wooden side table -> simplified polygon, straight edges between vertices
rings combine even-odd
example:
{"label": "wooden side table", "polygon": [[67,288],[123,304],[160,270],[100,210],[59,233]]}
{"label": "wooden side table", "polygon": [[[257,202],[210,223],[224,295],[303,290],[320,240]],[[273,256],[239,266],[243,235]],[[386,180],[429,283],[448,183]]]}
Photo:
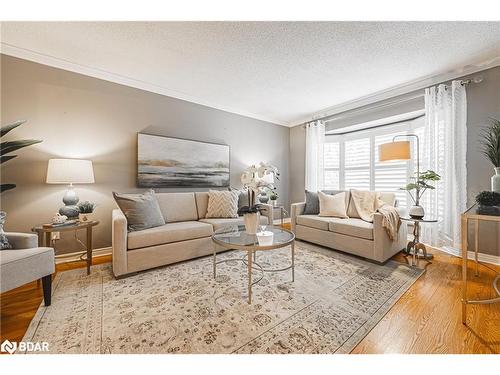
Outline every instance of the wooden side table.
{"label": "wooden side table", "polygon": [[[498,271],[478,260],[479,240],[479,221],[487,221],[500,222],[500,216],[479,214],[477,211],[478,204],[475,204],[461,215],[461,230],[462,252],[462,323],[466,325],[467,323],[467,304],[487,304],[500,303],[500,274]],[[493,281],[492,286],[493,290],[495,291],[496,297],[485,299],[477,299],[475,300],[469,299],[467,291],[468,277],[467,279],[468,267],[468,226],[469,222],[474,222],[474,230],[475,238],[474,249],[475,271],[475,276],[479,276],[479,265],[486,267],[496,273],[496,276]]]}
{"label": "wooden side table", "polygon": [[58,232],[63,232],[74,231],[76,236],[76,232],[82,229],[86,229],[86,244],[84,245],[78,240],[86,249],[87,274],[90,275],[90,269],[92,262],[92,235],[93,227],[99,224],[99,221],[89,221],[87,222],[78,222],[72,225],[55,227],[43,227],[43,225],[40,225],[33,228],[32,231],[37,232],[38,236],[38,245],[42,247],[44,246],[51,247],[51,233]]}

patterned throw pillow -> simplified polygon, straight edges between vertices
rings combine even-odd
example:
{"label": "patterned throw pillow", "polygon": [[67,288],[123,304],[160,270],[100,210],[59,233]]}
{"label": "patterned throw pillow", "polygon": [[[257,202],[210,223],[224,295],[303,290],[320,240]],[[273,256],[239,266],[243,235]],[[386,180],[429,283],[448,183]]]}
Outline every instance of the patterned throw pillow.
{"label": "patterned throw pillow", "polygon": [[206,217],[209,218],[237,218],[239,191],[228,191],[210,190],[209,192],[208,207]]}
{"label": "patterned throw pillow", "polygon": [[8,241],[3,228],[4,222],[5,224],[6,213],[2,211],[0,211],[0,250],[9,249],[13,248],[12,247]]}

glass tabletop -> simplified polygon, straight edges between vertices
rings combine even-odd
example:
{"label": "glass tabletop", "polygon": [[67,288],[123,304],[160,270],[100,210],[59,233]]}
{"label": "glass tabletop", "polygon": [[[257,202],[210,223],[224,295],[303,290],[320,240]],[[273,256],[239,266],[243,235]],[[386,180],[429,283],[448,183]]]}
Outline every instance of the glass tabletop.
{"label": "glass tabletop", "polygon": [[[216,230],[212,238],[217,242],[222,243],[225,245],[235,245],[239,247],[246,247],[244,246],[254,247],[259,246],[258,236],[264,233],[259,229],[258,234],[248,234],[245,230],[245,225],[228,225]],[[270,236],[272,232],[272,244],[266,245],[266,247],[280,247],[289,244],[295,239],[295,235],[291,232],[280,227],[266,225],[265,228],[264,234]]]}
{"label": "glass tabletop", "polygon": [[418,222],[427,223],[433,223],[438,221],[437,219],[429,218],[423,217],[425,218],[413,218],[409,216],[400,216],[401,220],[408,221]]}

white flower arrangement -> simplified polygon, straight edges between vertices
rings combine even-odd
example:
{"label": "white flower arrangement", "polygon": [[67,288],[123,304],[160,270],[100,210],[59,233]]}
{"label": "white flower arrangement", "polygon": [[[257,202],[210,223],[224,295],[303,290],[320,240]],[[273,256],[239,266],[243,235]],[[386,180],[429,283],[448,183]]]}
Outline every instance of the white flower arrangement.
{"label": "white flower arrangement", "polygon": [[255,204],[255,197],[263,191],[267,189],[274,190],[274,179],[279,180],[279,173],[278,168],[270,164],[261,162],[257,165],[252,165],[244,170],[241,176],[241,181],[244,187],[248,189],[249,205],[243,208],[248,212],[256,212],[258,209]]}

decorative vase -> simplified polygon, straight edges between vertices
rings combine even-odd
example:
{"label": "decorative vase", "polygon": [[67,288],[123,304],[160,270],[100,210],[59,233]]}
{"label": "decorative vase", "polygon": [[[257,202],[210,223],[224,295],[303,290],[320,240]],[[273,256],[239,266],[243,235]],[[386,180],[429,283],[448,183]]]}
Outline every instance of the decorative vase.
{"label": "decorative vase", "polygon": [[494,174],[491,178],[491,189],[493,192],[500,193],[500,167],[496,167],[494,168],[495,172],[495,176]]}
{"label": "decorative vase", "polygon": [[259,196],[259,201],[264,204],[266,204],[269,200],[269,196],[268,198],[267,194],[263,194]]}
{"label": "decorative vase", "polygon": [[248,213],[244,214],[244,218],[245,230],[248,234],[256,234],[260,219],[260,215],[257,211],[257,213]]}
{"label": "decorative vase", "polygon": [[79,213],[78,218],[80,222],[87,222],[92,221],[92,219],[93,213]]}
{"label": "decorative vase", "polygon": [[423,207],[419,205],[415,205],[411,206],[408,212],[409,216],[416,219],[421,219],[424,217],[425,213]]}

